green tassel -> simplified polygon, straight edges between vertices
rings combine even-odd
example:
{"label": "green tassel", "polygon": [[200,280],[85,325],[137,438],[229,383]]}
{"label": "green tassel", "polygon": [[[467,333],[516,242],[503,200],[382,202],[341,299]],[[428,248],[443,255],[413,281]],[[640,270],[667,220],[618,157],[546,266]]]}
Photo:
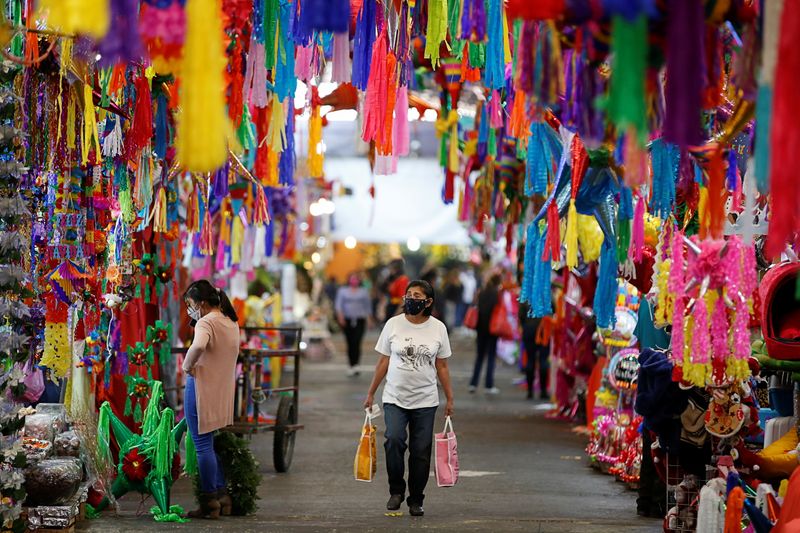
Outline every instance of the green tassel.
{"label": "green tassel", "polygon": [[129,386],[128,395],[128,396],[126,400],[124,411],[123,415],[127,417],[132,415],[132,406],[131,391]]}
{"label": "green tassel", "polygon": [[450,0],[448,7],[449,11],[448,18],[449,34],[451,38],[452,56],[461,59],[466,42],[454,37],[461,34],[458,30],[461,17],[461,2]]}
{"label": "green tassel", "polygon": [[620,264],[627,261],[628,254],[631,236],[631,219],[623,219],[618,221],[617,252],[617,259]]}
{"label": "green tassel", "polygon": [[630,23],[620,16],[614,16],[612,24],[612,68],[608,100],[599,104],[607,110],[609,120],[622,132],[632,127],[635,131],[640,145],[645,146],[648,137],[647,116],[647,107],[645,91],[648,46],[647,39],[647,16],[643,14]]}
{"label": "green tassel", "polygon": [[[274,70],[276,63],[276,41],[275,37],[278,31],[278,23],[280,15],[278,11],[280,0],[266,0],[264,4],[264,31],[265,37],[264,41],[265,51],[265,65],[267,70]],[[286,29],[281,29],[282,32],[286,32]]]}
{"label": "green tassel", "polygon": [[[440,55],[440,47],[441,43],[446,41],[448,29],[448,0],[429,0],[428,5],[428,21],[426,35],[426,46],[424,52],[424,57],[429,58],[434,69],[438,68]],[[450,49],[449,44],[446,49]]]}
{"label": "green tassel", "polygon": [[483,68],[485,65],[485,43],[469,43],[469,63],[472,68]]}
{"label": "green tassel", "polygon": [[163,394],[163,384],[159,381],[153,381],[151,387],[151,393],[149,401],[144,413],[144,416],[142,426],[142,436],[147,438],[155,432],[159,422],[159,407]]}
{"label": "green tassel", "polygon": [[496,160],[497,154],[497,141],[496,130],[493,128],[489,128],[489,131],[487,143],[487,154],[495,158]]}
{"label": "green tassel", "polygon": [[138,424],[142,422],[143,414],[141,406],[141,403],[137,400],[133,415],[134,422]]}
{"label": "green tassel", "polygon": [[191,435],[187,432],[185,440],[185,456],[184,473],[191,476],[195,476],[199,474],[199,470],[197,460],[196,449]]}
{"label": "green tassel", "polygon": [[174,413],[171,408],[166,408],[162,411],[160,422],[151,438],[152,453],[151,462],[153,467],[150,474],[158,478],[162,478],[170,476],[173,458],[175,451],[175,442],[171,433],[174,423]]}
{"label": "green tassel", "polygon": [[105,401],[101,406],[99,411],[97,431],[97,443],[101,458],[107,463],[110,464],[112,459],[110,448],[110,422],[111,408],[109,402]]}

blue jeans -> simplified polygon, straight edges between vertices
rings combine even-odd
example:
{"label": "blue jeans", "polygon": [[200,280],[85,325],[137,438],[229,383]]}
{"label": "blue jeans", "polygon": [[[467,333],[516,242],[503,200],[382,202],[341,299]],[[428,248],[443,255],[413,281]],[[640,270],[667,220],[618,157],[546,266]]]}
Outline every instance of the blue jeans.
{"label": "blue jeans", "polygon": [[211,493],[226,488],[226,482],[220,461],[214,449],[214,432],[199,434],[199,418],[197,410],[195,379],[187,374],[184,392],[184,412],[190,434],[195,446],[199,472],[201,493]]}
{"label": "blue jeans", "polygon": [[384,403],[384,415],[386,423],[385,444],[386,461],[390,495],[406,495],[405,468],[405,451],[409,449],[408,471],[409,469],[408,484],[409,497],[406,502],[410,505],[417,504],[422,505],[424,498],[424,490],[429,479],[433,439],[433,426],[437,407],[413,409],[405,409],[393,404]]}

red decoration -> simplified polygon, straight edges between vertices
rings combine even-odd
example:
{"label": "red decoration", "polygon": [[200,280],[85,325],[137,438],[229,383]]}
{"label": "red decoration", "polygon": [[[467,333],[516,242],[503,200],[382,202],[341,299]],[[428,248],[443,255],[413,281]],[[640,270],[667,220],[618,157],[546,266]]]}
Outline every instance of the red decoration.
{"label": "red decoration", "polygon": [[124,457],[122,467],[123,472],[129,481],[138,483],[143,482],[150,470],[151,466],[147,458],[139,453],[138,448],[132,448]]}

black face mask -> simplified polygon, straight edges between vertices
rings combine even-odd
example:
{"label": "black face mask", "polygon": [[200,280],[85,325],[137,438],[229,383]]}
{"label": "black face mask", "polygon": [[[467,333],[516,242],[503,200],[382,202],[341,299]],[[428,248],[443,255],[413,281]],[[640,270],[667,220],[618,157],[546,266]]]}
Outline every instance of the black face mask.
{"label": "black face mask", "polygon": [[426,299],[406,299],[404,302],[404,313],[410,315],[414,316],[418,315],[423,312],[426,306]]}

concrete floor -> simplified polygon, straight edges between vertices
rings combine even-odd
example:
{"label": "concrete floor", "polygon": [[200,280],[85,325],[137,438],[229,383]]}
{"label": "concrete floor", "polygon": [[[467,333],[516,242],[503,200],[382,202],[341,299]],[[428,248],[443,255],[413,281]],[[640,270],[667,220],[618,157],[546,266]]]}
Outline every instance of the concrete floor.
{"label": "concrete floor", "polygon": [[[660,532],[661,521],[636,517],[634,493],[612,479],[589,468],[583,453],[584,438],[574,434],[568,424],[545,419],[546,403],[524,401],[524,392],[511,384],[518,375],[514,369],[498,368],[496,384],[503,391],[499,396],[471,395],[466,391],[475,349],[470,339],[454,338],[451,365],[456,399],[454,425],[458,436],[461,477],[456,488],[438,488],[433,477],[427,488],[424,518],[410,518],[404,505],[402,517],[386,517],[385,505],[388,495],[381,437],[384,422],[379,418],[378,473],[373,484],[356,482],[352,476],[353,457],[363,418],[361,404],[371,378],[371,367],[354,379],[345,376],[345,357],[339,353],[329,362],[304,362],[302,374],[300,421],[306,427],[298,434],[293,463],[288,474],[276,474],[272,465],[272,434],[257,435],[251,443],[264,474],[259,510],[255,516],[178,524],[157,524],[146,514],[137,516],[137,509],[150,509],[152,500],[140,506],[139,498],[131,494],[122,499],[119,516],[107,513],[105,517],[83,523],[83,530],[103,532],[180,530],[227,531],[381,531],[404,531],[410,528],[454,531],[596,532]],[[192,507],[190,484],[183,478],[173,488],[173,502]],[[376,359],[373,333],[365,343],[364,363],[371,366]],[[277,402],[272,399],[268,410],[275,410]]]}

